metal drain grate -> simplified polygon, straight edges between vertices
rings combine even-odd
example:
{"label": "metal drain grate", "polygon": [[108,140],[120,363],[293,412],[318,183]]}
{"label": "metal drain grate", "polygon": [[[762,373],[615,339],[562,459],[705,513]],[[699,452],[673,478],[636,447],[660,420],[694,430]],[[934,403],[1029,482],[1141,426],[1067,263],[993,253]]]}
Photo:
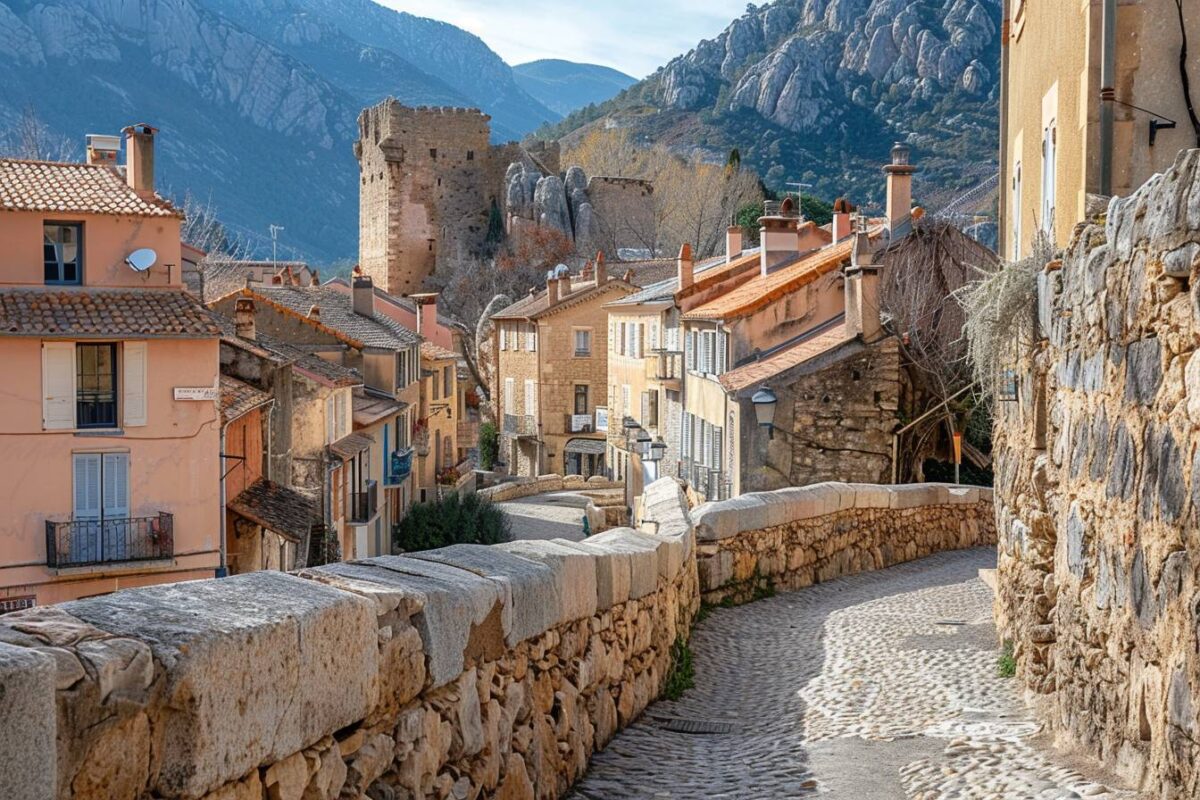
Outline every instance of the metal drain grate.
{"label": "metal drain grate", "polygon": [[696,735],[712,735],[727,734],[733,732],[734,727],[731,723],[708,720],[700,720],[677,718],[656,719],[657,726],[668,731]]}

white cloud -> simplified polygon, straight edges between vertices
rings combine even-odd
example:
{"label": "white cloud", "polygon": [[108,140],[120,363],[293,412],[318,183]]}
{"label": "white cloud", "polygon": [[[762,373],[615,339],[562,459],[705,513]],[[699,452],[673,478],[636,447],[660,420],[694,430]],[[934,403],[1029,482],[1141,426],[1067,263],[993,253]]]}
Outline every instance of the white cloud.
{"label": "white cloud", "polygon": [[608,65],[641,79],[675,56],[686,52],[702,39],[713,37],[744,11],[745,3],[717,0],[593,0],[380,0],[388,6],[420,16],[443,20],[476,34],[512,65],[546,57]]}

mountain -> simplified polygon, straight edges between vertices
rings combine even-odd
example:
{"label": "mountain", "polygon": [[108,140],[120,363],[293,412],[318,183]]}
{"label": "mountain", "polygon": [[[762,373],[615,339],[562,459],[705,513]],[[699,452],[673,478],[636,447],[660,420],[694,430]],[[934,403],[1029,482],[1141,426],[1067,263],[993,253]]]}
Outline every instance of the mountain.
{"label": "mountain", "polygon": [[662,143],[678,151],[722,162],[737,148],[743,164],[754,167],[772,188],[783,189],[795,181],[813,185],[810,190],[829,199],[844,194],[861,205],[883,203],[880,167],[893,140],[906,140],[919,169],[914,182],[915,199],[934,210],[962,191],[979,184],[995,172],[998,124],[1000,0],[777,0],[748,10],[716,38],[705,41],[606,103],[576,112],[546,131],[572,141],[599,127],[625,127],[642,143]]}
{"label": "mountain", "polygon": [[356,257],[358,170],[351,151],[359,110],[390,95],[412,105],[479,106],[493,116],[493,137],[500,141],[517,138],[561,116],[518,87],[511,68],[475,36],[449,25],[390,10],[367,0],[0,0],[0,133],[31,106],[52,130],[82,144],[84,133],[115,133],[129,123],[146,121],[160,128],[157,183],[179,200],[186,191],[211,202],[226,225],[269,253],[268,224],[281,224],[279,257],[308,259],[320,264]]}
{"label": "mountain", "polygon": [[517,85],[555,112],[565,115],[589,105],[604,102],[637,82],[634,78],[611,68],[556,59],[544,59],[514,66],[513,71]]}

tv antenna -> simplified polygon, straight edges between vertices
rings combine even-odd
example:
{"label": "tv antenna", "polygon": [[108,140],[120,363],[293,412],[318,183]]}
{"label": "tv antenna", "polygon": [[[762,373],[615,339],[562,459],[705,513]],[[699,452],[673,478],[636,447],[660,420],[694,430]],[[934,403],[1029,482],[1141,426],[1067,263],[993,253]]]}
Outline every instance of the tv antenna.
{"label": "tv antenna", "polygon": [[269,224],[269,228],[272,242],[272,266],[273,270],[277,270],[277,239],[278,233],[286,229],[282,226],[273,224]]}

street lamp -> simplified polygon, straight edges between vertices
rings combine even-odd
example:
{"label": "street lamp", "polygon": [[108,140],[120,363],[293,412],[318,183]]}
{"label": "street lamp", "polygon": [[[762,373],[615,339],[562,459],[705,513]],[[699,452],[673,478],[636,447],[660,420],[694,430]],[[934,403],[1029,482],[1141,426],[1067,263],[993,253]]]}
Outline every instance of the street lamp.
{"label": "street lamp", "polygon": [[656,441],[650,442],[645,451],[647,451],[643,457],[646,461],[657,464],[664,458],[667,449],[667,445],[661,438]]}
{"label": "street lamp", "polygon": [[774,392],[768,387],[764,385],[752,396],[751,401],[754,407],[756,418],[759,426],[767,429],[769,437],[773,439],[774,420],[778,399]]}
{"label": "street lamp", "polygon": [[635,438],[636,446],[635,452],[644,460],[649,451],[652,438],[648,432],[643,428],[639,427]]}

